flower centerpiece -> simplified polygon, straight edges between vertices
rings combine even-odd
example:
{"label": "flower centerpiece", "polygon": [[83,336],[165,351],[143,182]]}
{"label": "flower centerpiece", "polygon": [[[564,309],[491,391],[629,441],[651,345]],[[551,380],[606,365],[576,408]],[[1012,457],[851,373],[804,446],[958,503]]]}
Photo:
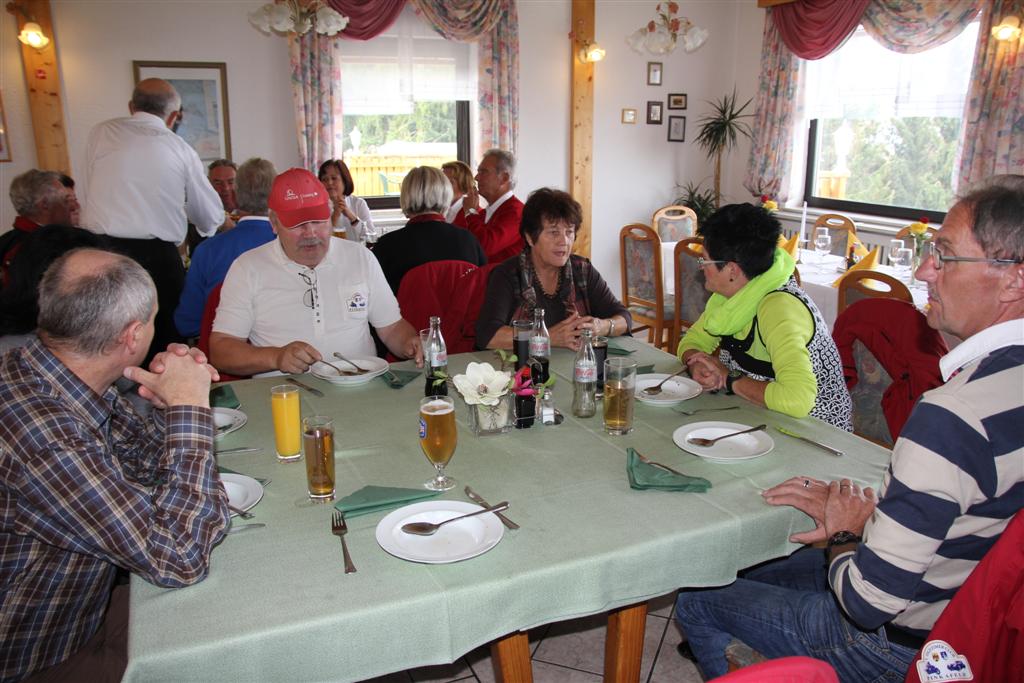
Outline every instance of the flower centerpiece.
{"label": "flower centerpiece", "polygon": [[471,429],[478,435],[500,434],[510,430],[513,423],[511,394],[509,392],[513,385],[511,373],[503,370],[497,370],[489,363],[470,362],[464,374],[455,375],[451,380],[469,408]]}
{"label": "flower centerpiece", "polygon": [[775,212],[778,208],[778,203],[774,200],[768,195],[761,195],[761,207],[770,212]]}
{"label": "flower centerpiece", "polygon": [[921,219],[912,223],[907,226],[908,236],[913,241],[913,258],[912,273],[916,273],[917,269],[921,262],[923,249],[925,244],[932,239],[933,235],[929,228],[929,222],[927,217],[922,217]]}

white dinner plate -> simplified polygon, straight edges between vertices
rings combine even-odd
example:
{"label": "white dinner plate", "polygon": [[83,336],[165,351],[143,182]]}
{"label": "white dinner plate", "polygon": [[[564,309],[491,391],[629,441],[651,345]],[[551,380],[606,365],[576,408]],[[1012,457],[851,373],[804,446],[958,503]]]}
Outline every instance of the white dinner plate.
{"label": "white dinner plate", "polygon": [[671,378],[661,386],[661,392],[655,396],[648,396],[642,390],[656,385],[670,375],[670,373],[650,373],[637,376],[635,395],[638,400],[651,405],[662,406],[669,406],[694,397],[700,395],[702,388],[698,383],[691,379],[679,376]]}
{"label": "white dinner plate", "polygon": [[[256,480],[249,476],[233,473],[221,473],[220,477],[228,496],[230,505],[245,512],[255,506],[261,499],[264,493],[264,489]],[[236,514],[232,512],[232,517]]]}
{"label": "white dinner plate", "polygon": [[[319,361],[312,365],[310,371],[313,376],[340,386],[355,386],[365,384],[389,370],[389,362],[376,357],[371,358],[353,357],[350,359],[361,368],[369,371],[359,375],[342,375],[336,368]],[[338,359],[332,359],[331,363],[347,369],[351,364]]]}
{"label": "white dinner plate", "polygon": [[215,407],[212,409],[215,426],[215,438],[219,438],[238,430],[247,423],[247,415],[240,410],[220,407]]}
{"label": "white dinner plate", "polygon": [[402,507],[388,514],[377,525],[375,534],[378,544],[387,552],[399,558],[415,562],[434,564],[453,563],[477,556],[493,548],[503,537],[504,527],[495,514],[488,513],[443,526],[433,536],[421,536],[404,533],[401,529],[402,525],[411,522],[423,521],[435,523],[480,510],[482,506],[467,502],[446,500],[417,503]]}
{"label": "white dinner plate", "polygon": [[673,441],[680,448],[699,457],[718,463],[728,463],[756,458],[767,454],[774,448],[774,440],[763,431],[733,437],[720,441],[709,447],[703,447],[687,442],[687,437],[714,438],[730,433],[749,429],[753,426],[739,423],[716,421],[704,421],[684,425],[673,432]]}

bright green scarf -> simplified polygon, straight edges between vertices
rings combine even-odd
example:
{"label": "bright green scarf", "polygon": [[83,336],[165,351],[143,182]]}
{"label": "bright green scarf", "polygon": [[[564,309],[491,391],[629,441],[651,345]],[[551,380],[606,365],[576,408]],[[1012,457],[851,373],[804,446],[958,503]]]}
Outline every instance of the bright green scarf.
{"label": "bright green scarf", "polygon": [[705,307],[703,327],[705,331],[714,336],[734,336],[750,324],[763,297],[782,286],[791,277],[795,267],[795,260],[785,251],[776,247],[773,263],[768,270],[748,281],[746,285],[734,295],[728,298],[717,293],[711,295]]}

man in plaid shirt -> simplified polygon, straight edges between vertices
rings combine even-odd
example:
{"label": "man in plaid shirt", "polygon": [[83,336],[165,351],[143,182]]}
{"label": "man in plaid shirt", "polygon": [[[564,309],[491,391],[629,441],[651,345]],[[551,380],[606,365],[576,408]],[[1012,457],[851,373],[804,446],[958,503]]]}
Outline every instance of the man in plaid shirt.
{"label": "man in plaid shirt", "polygon": [[[156,357],[148,373],[139,367],[153,336],[157,296],[150,276],[133,260],[105,251],[80,248],[55,261],[40,283],[37,339],[0,357],[0,680],[120,680],[126,661],[127,621],[127,585],[114,588],[116,569],[124,568],[159,586],[182,587],[205,578],[212,546],[222,538],[229,521],[227,497],[217,475],[213,453],[213,427],[208,395],[212,371],[200,355],[179,345]],[[158,408],[144,421],[111,385],[123,375],[140,383],[140,392]]]}

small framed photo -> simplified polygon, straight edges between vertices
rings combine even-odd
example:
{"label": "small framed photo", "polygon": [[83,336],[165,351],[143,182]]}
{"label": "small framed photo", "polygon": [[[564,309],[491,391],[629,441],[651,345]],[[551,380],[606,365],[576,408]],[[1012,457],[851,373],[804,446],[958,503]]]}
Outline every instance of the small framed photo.
{"label": "small framed photo", "polygon": [[647,62],[647,85],[660,86],[662,85],[662,70],[663,64],[660,62]]}
{"label": "small framed photo", "polygon": [[630,108],[624,108],[621,112],[621,123],[626,124],[635,124],[637,121],[637,110]]}
{"label": "small framed photo", "polygon": [[685,135],[686,117],[682,116],[668,116],[668,141],[673,142],[685,142]]}
{"label": "small framed photo", "polygon": [[668,97],[667,108],[670,110],[685,110],[687,107],[687,94],[669,94]]}
{"label": "small framed photo", "polygon": [[661,125],[663,122],[663,105],[661,101],[647,101],[647,124],[652,124]]}

